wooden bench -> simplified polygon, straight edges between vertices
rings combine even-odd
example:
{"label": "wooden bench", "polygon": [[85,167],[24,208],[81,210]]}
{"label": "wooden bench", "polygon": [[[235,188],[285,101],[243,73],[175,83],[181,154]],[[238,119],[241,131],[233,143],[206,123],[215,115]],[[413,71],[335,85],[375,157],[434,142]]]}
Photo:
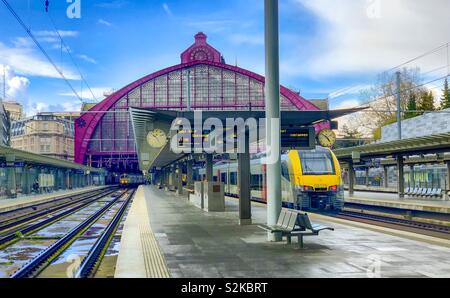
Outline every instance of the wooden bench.
{"label": "wooden bench", "polygon": [[297,219],[298,213],[293,211],[282,209],[281,213],[280,214],[276,225],[272,226],[263,225],[259,226],[258,227],[266,231],[273,233],[281,233],[282,237],[287,237],[287,243],[290,244],[291,242],[291,235],[295,230]]}
{"label": "wooden bench", "polygon": [[319,236],[319,232],[327,230],[334,231],[334,228],[329,227],[316,224],[312,224],[309,218],[308,214],[298,214],[297,219],[297,223],[300,228],[300,230],[296,230],[292,232],[290,236],[297,236],[298,238],[299,248],[304,248],[303,237],[308,236]]}

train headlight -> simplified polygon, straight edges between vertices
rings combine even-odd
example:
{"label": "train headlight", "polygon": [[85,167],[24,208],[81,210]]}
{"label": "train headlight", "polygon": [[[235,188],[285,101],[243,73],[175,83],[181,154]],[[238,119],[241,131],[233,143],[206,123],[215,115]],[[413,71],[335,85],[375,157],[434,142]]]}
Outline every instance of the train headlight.
{"label": "train headlight", "polygon": [[336,185],[329,187],[329,191],[333,192],[337,192],[338,190],[338,186]]}
{"label": "train headlight", "polygon": [[313,192],[314,190],[315,189],[311,186],[303,186],[303,191],[308,192]]}

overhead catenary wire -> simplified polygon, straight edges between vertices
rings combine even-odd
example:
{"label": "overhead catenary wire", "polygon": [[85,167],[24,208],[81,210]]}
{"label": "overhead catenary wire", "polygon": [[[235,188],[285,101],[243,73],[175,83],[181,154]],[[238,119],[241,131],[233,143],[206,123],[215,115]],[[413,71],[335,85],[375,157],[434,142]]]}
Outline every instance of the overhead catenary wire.
{"label": "overhead catenary wire", "polygon": [[[424,73],[421,74],[423,75],[427,75],[434,72],[447,68],[447,77],[450,76],[450,43],[448,42],[447,42],[435,48],[420,55],[405,62],[385,71],[379,73],[379,74],[388,73],[400,68],[415,61],[423,58],[429,55],[433,54],[437,52],[445,49],[446,51],[446,60],[447,60],[445,65],[435,69],[433,69]],[[329,92],[329,94],[338,93],[342,93],[357,87],[361,85],[359,84],[348,87],[344,87],[339,89],[335,91]],[[333,100],[337,99],[336,97],[331,99]]]}
{"label": "overhead catenary wire", "polygon": [[79,66],[73,56],[69,47],[68,47],[60,33],[60,32],[57,28],[56,23],[48,11],[47,14],[54,29],[54,30],[59,38],[61,43],[61,50],[63,47],[68,54],[72,62],[76,68],[79,74],[81,79],[89,90],[93,98],[97,103],[98,101],[90,86],[82,73]]}
{"label": "overhead catenary wire", "polygon": [[84,104],[84,100],[83,100],[67,78],[64,74],[59,68],[46,51],[35,37],[34,35],[29,28],[22,20],[20,17],[10,5],[7,0],[2,0],[2,1],[7,8],[14,17],[23,28],[38,48],[61,77],[69,87],[76,97]]}

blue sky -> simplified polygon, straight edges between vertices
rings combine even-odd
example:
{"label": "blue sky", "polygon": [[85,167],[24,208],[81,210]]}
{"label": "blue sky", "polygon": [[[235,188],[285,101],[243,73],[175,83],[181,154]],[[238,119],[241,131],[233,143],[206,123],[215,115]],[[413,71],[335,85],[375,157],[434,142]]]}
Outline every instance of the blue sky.
{"label": "blue sky", "polygon": [[[179,54],[192,44],[194,34],[201,30],[208,35],[208,41],[222,53],[229,64],[235,64],[258,73],[264,74],[263,0],[194,0],[190,1],[180,0],[166,1],[152,0],[141,1],[121,0],[81,0],[81,19],[69,19],[65,13],[69,4],[64,1],[50,0],[50,12],[45,14],[43,0],[9,0],[12,6],[30,28],[52,58],[64,72],[78,92],[87,98],[91,96],[78,78],[78,74],[67,53],[62,53],[49,16],[53,19],[87,81],[99,99],[104,90],[119,88],[145,75],[180,62]],[[359,91],[374,82],[378,73],[449,41],[450,37],[450,24],[445,12],[450,10],[448,0],[431,0],[435,5],[428,5],[426,1],[414,0],[280,0],[281,77],[283,85],[299,90],[307,98],[321,98],[330,97],[333,108],[355,106],[360,99]],[[8,95],[24,103],[29,113],[44,110],[73,110],[78,108],[79,102],[28,38],[23,30],[1,2],[0,5],[0,64],[7,65]],[[446,60],[444,52],[418,65],[426,70],[437,68]]]}

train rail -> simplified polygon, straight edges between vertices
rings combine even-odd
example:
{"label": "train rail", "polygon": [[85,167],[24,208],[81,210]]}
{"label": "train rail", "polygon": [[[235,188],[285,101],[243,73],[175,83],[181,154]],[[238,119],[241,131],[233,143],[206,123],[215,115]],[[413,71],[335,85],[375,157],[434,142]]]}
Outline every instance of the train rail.
{"label": "train rail", "polygon": [[126,196],[126,200],[120,205],[119,211],[115,215],[95,244],[84,259],[79,271],[76,275],[78,277],[89,277],[94,271],[111,240],[115,233],[132,198],[135,190],[124,192],[116,197],[79,224],[57,241],[47,248],[17,271],[10,277],[15,278],[23,278],[36,277],[59,256],[75,242],[80,235],[81,235],[102,217],[106,213],[108,212]]}
{"label": "train rail", "polygon": [[21,217],[15,221],[13,220],[7,223],[4,223],[0,228],[0,250],[12,244],[20,238],[31,234],[78,211],[89,205],[97,200],[102,198],[115,192],[115,189],[107,189],[84,196],[75,201],[55,207],[50,210],[41,211],[26,217]]}
{"label": "train rail", "polygon": [[411,232],[424,235],[436,237],[444,239],[450,239],[450,226],[409,219],[405,218],[401,218],[398,216],[392,216],[392,214],[372,214],[364,213],[363,209],[361,212],[344,210],[336,214],[329,215],[336,218],[359,222],[385,227]]}
{"label": "train rail", "polygon": [[116,186],[107,188],[74,195],[70,195],[64,196],[50,202],[40,203],[22,208],[0,213],[0,231],[4,231],[29,221],[35,220],[71,206],[93,197],[99,194],[103,194],[109,191],[117,190]]}

